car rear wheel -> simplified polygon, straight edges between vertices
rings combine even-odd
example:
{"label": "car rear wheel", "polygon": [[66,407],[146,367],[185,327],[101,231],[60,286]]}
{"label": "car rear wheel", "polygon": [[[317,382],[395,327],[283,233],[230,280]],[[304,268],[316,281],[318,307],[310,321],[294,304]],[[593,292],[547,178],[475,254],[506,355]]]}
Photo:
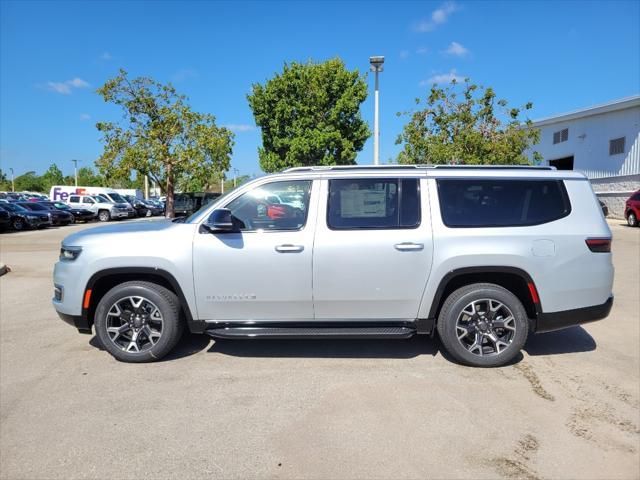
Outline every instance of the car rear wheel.
{"label": "car rear wheel", "polygon": [[111,220],[111,216],[109,211],[107,210],[100,210],[98,216],[99,221],[104,222],[110,221]]}
{"label": "car rear wheel", "polygon": [[637,226],[638,222],[637,218],[634,212],[629,212],[629,213],[627,216],[627,221],[629,226],[633,227]]}
{"label": "car rear wheel", "polygon": [[74,215],[72,214],[71,213],[70,220],[70,224],[74,224],[76,223],[76,219]]}
{"label": "car rear wheel", "polygon": [[497,284],[480,283],[466,286],[454,291],[446,300],[439,314],[437,328],[441,339],[447,351],[457,361],[467,365],[481,367],[492,367],[505,365],[517,355],[524,345],[529,331],[528,317],[522,304],[514,294]]}
{"label": "car rear wheel", "polygon": [[118,360],[131,363],[151,362],[162,358],[172,350],[182,335],[183,327],[178,298],[173,292],[157,284],[141,281],[130,281],[112,288],[101,300],[96,310],[95,319],[96,334],[106,350]]}

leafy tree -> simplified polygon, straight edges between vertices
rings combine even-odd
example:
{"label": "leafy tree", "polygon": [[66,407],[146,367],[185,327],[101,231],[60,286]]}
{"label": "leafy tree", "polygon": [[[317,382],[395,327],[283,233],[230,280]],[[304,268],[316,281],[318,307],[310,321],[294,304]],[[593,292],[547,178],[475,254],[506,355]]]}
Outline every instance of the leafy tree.
{"label": "leafy tree", "polygon": [[349,164],[355,163],[356,153],[361,150],[370,133],[368,126],[361,118],[360,106],[367,96],[367,84],[357,70],[348,71],[341,59],[335,58],[322,63],[285,63],[282,73],[277,74],[263,85],[258,83],[252,86],[252,92],[247,97],[257,125],[261,128],[263,145],[259,150],[260,167],[266,172],[272,172],[295,166]]}
{"label": "leafy tree", "polygon": [[103,136],[104,152],[96,163],[101,173],[107,178],[130,178],[131,169],[142,175],[146,174],[158,184],[167,198],[166,217],[174,217],[174,186],[186,177],[210,176],[212,172],[220,172],[228,170],[233,143],[233,134],[225,128],[216,126],[214,115],[193,112],[185,96],[179,95],[171,84],[161,84],[148,77],[129,78],[127,72],[121,69],[117,76],[107,81],[98,91],[105,101],[113,103],[123,109],[124,117],[120,123],[99,122],[96,126]]}
{"label": "leafy tree", "polygon": [[[424,102],[416,98],[416,105],[424,104],[424,108],[416,111],[405,113],[410,119],[397,139],[395,144],[403,144],[403,149],[398,156],[398,163],[405,164],[529,164],[525,151],[539,141],[539,131],[530,127],[532,123],[529,119],[521,120],[522,112],[532,109],[532,103],[528,103],[521,107],[508,107],[508,101],[497,98],[492,88],[485,88],[472,83],[466,78],[464,84],[458,84],[455,80],[443,89],[434,84]],[[538,162],[543,159],[538,152],[534,152],[534,161]]]}
{"label": "leafy tree", "polygon": [[29,171],[22,175],[15,177],[15,187],[16,191],[44,192],[45,190],[42,180],[42,178],[36,175],[35,171]]}
{"label": "leafy tree", "polygon": [[11,180],[7,177],[6,173],[1,170],[3,169],[0,169],[0,191],[11,191]]}
{"label": "leafy tree", "polygon": [[48,193],[53,185],[62,185],[64,182],[64,176],[62,172],[54,162],[45,173],[40,177],[43,189]]}
{"label": "leafy tree", "polygon": [[95,173],[93,169],[89,167],[82,167],[78,169],[78,185],[85,186],[101,186],[105,185],[104,178],[100,175]]}

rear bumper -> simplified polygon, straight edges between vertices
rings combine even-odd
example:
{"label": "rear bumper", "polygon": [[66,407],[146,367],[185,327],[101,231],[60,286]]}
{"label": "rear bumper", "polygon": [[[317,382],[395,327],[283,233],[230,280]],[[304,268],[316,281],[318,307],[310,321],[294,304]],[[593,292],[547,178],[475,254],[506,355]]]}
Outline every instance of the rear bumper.
{"label": "rear bumper", "polygon": [[61,319],[68,324],[77,328],[80,333],[91,334],[92,332],[91,326],[87,319],[85,319],[80,315],[71,315],[56,311]]}
{"label": "rear bumper", "polygon": [[536,333],[541,333],[553,331],[577,325],[596,321],[604,318],[608,316],[613,306],[613,296],[610,296],[606,302],[602,304],[583,308],[547,313],[539,313],[536,324]]}

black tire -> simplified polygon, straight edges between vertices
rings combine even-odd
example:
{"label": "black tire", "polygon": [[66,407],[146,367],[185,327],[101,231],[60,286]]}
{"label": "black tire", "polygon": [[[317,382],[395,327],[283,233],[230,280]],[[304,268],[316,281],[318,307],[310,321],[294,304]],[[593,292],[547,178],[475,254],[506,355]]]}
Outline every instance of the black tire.
{"label": "black tire", "polygon": [[[181,338],[184,326],[180,314],[179,298],[171,291],[159,285],[143,281],[130,281],[117,286],[108,291],[102,298],[97,307],[94,319],[94,323],[97,337],[108,352],[118,360],[133,363],[153,362],[162,358],[172,350]],[[155,304],[162,316],[162,328],[160,338],[150,348],[137,352],[130,352],[118,346],[111,338],[107,330],[108,318],[114,318],[108,316],[109,311],[115,303],[132,296],[141,297]]]}
{"label": "black tire", "polygon": [[629,212],[627,216],[627,222],[629,226],[634,227],[638,225],[638,220],[634,212]]}
{"label": "black tire", "polygon": [[107,210],[100,210],[98,214],[98,220],[102,222],[107,222],[111,220],[111,215],[109,211]]}
{"label": "black tire", "polygon": [[[529,331],[529,324],[527,314],[520,300],[508,290],[498,285],[487,283],[477,283],[460,288],[449,295],[442,307],[438,318],[437,329],[441,340],[448,353],[457,361],[463,364],[476,367],[495,367],[507,364],[520,352],[526,341]],[[476,301],[480,304],[487,299],[501,304],[509,310],[513,319],[510,326],[516,331],[496,330],[510,337],[508,345],[496,353],[488,340],[482,339],[480,345],[487,341],[486,347],[480,346],[479,351],[488,353],[473,353],[462,344],[470,337],[464,337],[461,341],[458,337],[459,332],[463,333],[465,329],[459,330],[458,321],[464,310]],[[482,328],[486,328],[488,324],[484,320],[491,312],[484,311],[486,315],[479,315]],[[492,333],[495,340],[496,335]]]}
{"label": "black tire", "polygon": [[70,222],[68,223],[73,224],[77,223],[76,222],[76,219],[74,215],[72,214],[71,213]]}
{"label": "black tire", "polygon": [[12,225],[11,223],[12,227],[15,231],[21,231],[26,229],[26,222],[21,218],[18,217],[13,220]]}

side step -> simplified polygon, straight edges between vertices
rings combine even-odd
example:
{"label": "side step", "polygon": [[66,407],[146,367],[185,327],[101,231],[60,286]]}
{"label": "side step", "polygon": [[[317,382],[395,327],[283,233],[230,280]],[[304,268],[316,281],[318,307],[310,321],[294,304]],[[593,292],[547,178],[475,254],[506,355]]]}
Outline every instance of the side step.
{"label": "side step", "polygon": [[276,339],[311,338],[319,339],[362,338],[372,339],[381,338],[392,338],[403,339],[408,338],[416,334],[416,329],[404,326],[392,327],[246,327],[226,327],[209,329],[204,332],[214,338],[229,339],[263,338]]}

